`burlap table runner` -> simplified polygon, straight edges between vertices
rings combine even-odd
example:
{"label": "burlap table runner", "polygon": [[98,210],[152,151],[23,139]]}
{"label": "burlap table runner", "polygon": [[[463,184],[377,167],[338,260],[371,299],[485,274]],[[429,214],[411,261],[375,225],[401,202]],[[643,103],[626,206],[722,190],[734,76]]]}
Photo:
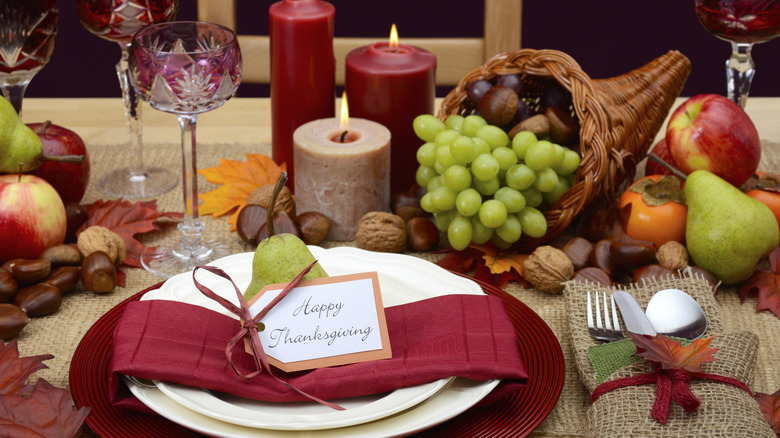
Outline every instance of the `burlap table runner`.
{"label": "burlap table runner", "polygon": [[[80,288],[66,297],[60,310],[53,315],[33,319],[18,338],[20,354],[24,356],[51,353],[55,358],[46,362],[50,369],[38,371],[34,376],[44,378],[56,387],[69,388],[68,375],[71,359],[79,341],[100,316],[125,299],[139,291],[158,283],[161,279],[141,269],[127,268],[127,286],[109,294],[95,295]],[[564,387],[556,406],[533,434],[548,436],[583,436],[585,430],[588,395],[578,376],[568,329],[568,317],[564,297],[525,289],[512,282],[506,290],[535,311],[549,326],[560,342],[566,363]],[[757,392],[774,393],[780,386],[780,345],[775,345],[775,339],[780,338],[780,320],[768,312],[755,312],[755,297],[742,305],[733,288],[724,288],[715,296],[719,305],[724,331],[749,330],[759,335],[760,341],[752,389]],[[99,199],[112,199],[97,190],[95,183],[107,170],[127,165],[127,153],[125,145],[88,145],[92,166],[91,182],[83,202],[89,203]],[[200,144],[198,152],[199,168],[205,168],[217,165],[220,157],[244,161],[246,153],[270,154],[270,145]],[[180,148],[179,144],[146,144],[144,161],[149,165],[166,167],[177,174],[181,173]],[[225,242],[231,242],[236,252],[248,250],[229,229],[225,218],[214,219],[207,216],[203,219],[207,226],[207,234],[222,237]],[[183,211],[181,185],[156,198],[160,211]],[[766,142],[761,169],[780,169],[780,145]],[[140,239],[144,244],[153,245],[165,235],[179,232],[172,225],[162,233],[149,233]],[[200,178],[199,188],[202,193],[216,187]],[[416,252],[415,256],[435,261],[443,256]],[[97,436],[89,430],[83,430],[79,437],[92,437]],[[327,243],[323,246],[354,245],[354,243]]]}

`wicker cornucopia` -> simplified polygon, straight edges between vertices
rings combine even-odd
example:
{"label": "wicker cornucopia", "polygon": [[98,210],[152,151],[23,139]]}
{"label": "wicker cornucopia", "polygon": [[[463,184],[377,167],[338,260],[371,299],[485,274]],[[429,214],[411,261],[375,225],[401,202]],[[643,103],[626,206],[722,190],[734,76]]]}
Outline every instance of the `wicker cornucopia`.
{"label": "wicker cornucopia", "polygon": [[614,78],[595,80],[591,79],[570,56],[560,51],[548,50],[521,49],[517,51],[499,54],[463,77],[459,83],[443,100],[438,116],[442,120],[451,114],[469,115],[475,110],[467,99],[468,84],[479,79],[493,80],[505,74],[518,74],[523,78],[524,89],[522,98],[532,111],[539,111],[541,95],[545,88],[554,85],[564,87],[572,96],[571,113],[580,124],[579,147],[582,158],[572,186],[545,214],[548,224],[547,234],[541,238],[533,239],[525,236],[515,245],[515,249],[530,249],[561,234],[588,205],[597,199],[614,200],[616,192],[622,183],[633,179],[637,164],[646,154],[654,138],[683,87],[691,68],[690,61],[678,51],[670,51],[640,68]]}

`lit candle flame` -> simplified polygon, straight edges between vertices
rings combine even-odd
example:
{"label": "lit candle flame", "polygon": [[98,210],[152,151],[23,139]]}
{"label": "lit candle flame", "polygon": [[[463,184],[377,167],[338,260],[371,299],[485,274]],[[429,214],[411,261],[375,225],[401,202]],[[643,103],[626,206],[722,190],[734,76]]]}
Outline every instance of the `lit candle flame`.
{"label": "lit candle flame", "polygon": [[340,117],[340,123],[339,128],[342,132],[348,130],[349,120],[349,116],[346,91],[342,92],[342,99]]}
{"label": "lit candle flame", "polygon": [[391,27],[390,37],[389,44],[390,48],[397,48],[399,44],[398,39],[398,35],[396,27],[397,26],[393,23]]}

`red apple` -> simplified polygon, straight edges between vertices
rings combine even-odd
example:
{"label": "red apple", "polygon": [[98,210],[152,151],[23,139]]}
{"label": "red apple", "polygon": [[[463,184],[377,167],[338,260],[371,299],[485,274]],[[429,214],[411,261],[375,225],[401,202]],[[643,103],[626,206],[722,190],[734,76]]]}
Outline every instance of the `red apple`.
{"label": "red apple", "polygon": [[700,169],[710,171],[737,187],[744,183],[755,171],[760,160],[761,148],[759,137],[753,122],[740,106],[723,96],[712,94],[700,94],[690,98],[674,111],[667,126],[666,139],[671,155],[678,169],[687,174]]}
{"label": "red apple", "polygon": [[66,231],[66,217],[64,205],[58,193],[48,182],[36,176],[27,174],[0,174],[0,243],[0,263],[16,258],[34,259],[46,248],[63,243]]}
{"label": "red apple", "polygon": [[[665,139],[661,139],[652,149],[651,152],[671,166],[676,167],[676,165],[671,155]],[[652,159],[648,158],[646,164],[645,175],[670,175],[673,173]]]}
{"label": "red apple", "polygon": [[43,148],[43,154],[48,156],[83,155],[84,159],[79,163],[48,161],[44,160],[42,164],[31,173],[42,178],[51,184],[61,196],[63,202],[80,202],[86,190],[90,175],[90,163],[85,144],[79,135],[70,130],[47,121],[43,123],[34,123],[26,124],[41,137]]}

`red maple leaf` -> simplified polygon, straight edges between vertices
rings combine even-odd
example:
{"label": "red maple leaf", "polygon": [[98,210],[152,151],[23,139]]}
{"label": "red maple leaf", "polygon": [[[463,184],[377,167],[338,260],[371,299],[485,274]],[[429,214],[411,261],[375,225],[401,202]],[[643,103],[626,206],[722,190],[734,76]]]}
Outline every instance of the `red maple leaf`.
{"label": "red maple leaf", "polygon": [[38,370],[48,368],[42,361],[54,358],[51,354],[19,358],[17,343],[18,341],[14,340],[1,346],[0,351],[0,396],[7,395],[17,395],[19,396],[27,394],[32,390],[32,387],[26,383],[30,375]]}
{"label": "red maple leaf", "polygon": [[756,393],[756,399],[759,404],[760,409],[767,422],[776,433],[780,437],[780,389],[771,395],[760,393]]}
{"label": "red maple leaf", "polygon": [[90,226],[99,225],[109,229],[123,238],[125,242],[127,254],[123,264],[128,266],[141,268],[140,256],[146,248],[142,243],[135,239],[135,235],[161,229],[156,222],[160,217],[179,218],[184,214],[175,212],[161,212],[157,210],[155,200],[138,202],[134,204],[124,200],[120,199],[108,201],[99,200],[91,204],[85,205],[88,215],[87,221],[79,228],[78,233]]}
{"label": "red maple leaf", "polygon": [[77,410],[73,410],[70,394],[67,390],[56,388],[43,379],[39,379],[36,383],[30,396],[6,395],[0,397],[0,435],[22,438],[59,437],[73,437],[80,427],[91,410],[87,407],[83,407]]}
{"label": "red maple leaf", "polygon": [[780,246],[769,255],[770,270],[758,270],[745,282],[739,287],[738,292],[742,303],[755,289],[758,293],[758,297],[757,310],[770,310],[780,319],[780,273],[778,273],[780,258]]}
{"label": "red maple leaf", "polygon": [[680,342],[669,338],[661,334],[652,337],[628,332],[637,347],[637,356],[649,361],[659,363],[665,369],[680,369],[695,373],[702,372],[701,363],[715,361],[713,355],[719,349],[708,348],[714,336],[706,339],[697,339],[687,346],[682,346]]}
{"label": "red maple leaf", "polygon": [[522,263],[527,256],[517,253],[500,251],[492,244],[485,245],[472,245],[461,251],[450,251],[443,259],[438,262],[439,266],[461,273],[469,275],[472,270],[474,271],[473,277],[477,279],[502,289],[511,281],[525,282],[522,276]]}

